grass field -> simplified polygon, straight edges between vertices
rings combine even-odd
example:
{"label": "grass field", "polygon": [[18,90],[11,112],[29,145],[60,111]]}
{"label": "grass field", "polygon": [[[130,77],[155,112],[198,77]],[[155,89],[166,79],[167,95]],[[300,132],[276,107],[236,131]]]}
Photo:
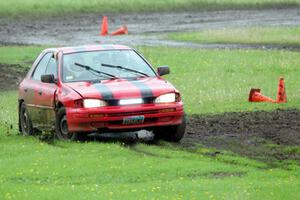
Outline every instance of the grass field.
{"label": "grass field", "polygon": [[84,1],[78,0],[66,0],[62,1],[58,0],[45,0],[41,1],[37,0],[12,0],[8,1],[0,1],[0,16],[14,17],[35,16],[43,16],[69,14],[87,13],[92,12],[101,14],[106,13],[131,12],[150,12],[182,10],[213,10],[236,9],[251,9],[272,8],[295,7],[300,5],[300,0],[188,0],[190,1],[182,0],[163,0],[165,1],[155,0],[150,1],[142,0],[88,0]]}
{"label": "grass field", "polygon": [[[215,150],[200,146],[192,152],[181,149],[168,143],[161,143],[157,145],[138,144],[134,145],[125,145],[120,142],[103,142],[73,143],[56,141],[52,144],[44,143],[33,137],[22,137],[17,135],[17,95],[15,91],[0,92],[0,199],[150,199],[299,199],[300,176],[299,172],[300,168],[296,161],[288,161],[284,168],[272,168],[269,164],[244,158],[229,152],[224,151],[218,156],[211,155]],[[156,47],[139,47],[140,52],[155,66],[168,64],[171,68],[171,74],[166,77],[182,91],[186,108],[188,114],[217,113],[228,111],[238,111],[270,109],[293,107],[300,108],[299,102],[300,98],[299,87],[300,57],[298,52],[282,51],[242,50],[205,50],[183,49]],[[278,76],[284,76],[286,80],[286,86],[289,103],[283,105],[271,104],[251,104],[246,101],[250,87],[261,87],[264,94],[276,98]],[[29,63],[33,61],[43,47],[24,47],[0,47],[0,63],[19,64],[28,69]]]}
{"label": "grass field", "polygon": [[210,29],[197,32],[187,33],[174,33],[167,35],[170,39],[193,42],[198,43],[204,43],[235,44],[248,44],[271,45],[277,45],[296,46],[300,46],[300,27],[296,27],[282,26],[278,27],[275,26],[271,27],[253,27],[231,28],[233,27],[218,29]]}
{"label": "grass field", "polygon": [[1,125],[0,146],[0,199],[7,199],[131,199],[255,199],[298,199],[300,182],[299,171],[299,166],[290,164],[289,169],[270,168],[265,164],[235,156],[229,153],[225,153],[217,157],[211,157],[206,154],[209,150],[201,147],[194,153],[187,152],[171,147],[166,143],[159,146],[150,146],[143,144],[131,146],[125,146],[119,143],[101,143],[97,142],[79,143],[56,142],[54,146],[40,142],[36,139],[17,136],[14,130],[10,132],[11,136],[3,136],[6,131]]}
{"label": "grass field", "polygon": [[11,64],[20,64],[22,67],[23,68],[28,70],[31,66],[41,51],[48,47],[36,46],[0,46],[0,63]]}

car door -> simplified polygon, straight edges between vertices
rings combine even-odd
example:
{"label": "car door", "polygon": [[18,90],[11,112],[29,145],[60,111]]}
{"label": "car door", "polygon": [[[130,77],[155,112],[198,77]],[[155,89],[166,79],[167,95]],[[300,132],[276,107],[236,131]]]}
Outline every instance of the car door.
{"label": "car door", "polygon": [[[36,99],[36,105],[38,109],[38,114],[40,118],[38,122],[40,127],[45,128],[50,128],[50,129],[54,128],[55,122],[55,112],[54,108],[55,104],[55,93],[57,89],[57,84],[55,83],[47,83],[41,82],[40,86],[37,91],[38,95]],[[51,55],[45,71],[42,75],[50,74],[54,75],[54,76],[57,81],[57,71],[58,65],[53,52]]]}
{"label": "car door", "polygon": [[38,92],[40,88],[42,83],[41,80],[41,75],[44,74],[52,53],[44,53],[44,54],[40,56],[40,59],[37,63],[32,73],[24,85],[24,91],[26,95],[25,94],[24,101],[25,101],[30,118],[34,126],[40,124],[40,118],[41,116],[39,112],[39,108],[37,106],[39,99],[39,94]]}

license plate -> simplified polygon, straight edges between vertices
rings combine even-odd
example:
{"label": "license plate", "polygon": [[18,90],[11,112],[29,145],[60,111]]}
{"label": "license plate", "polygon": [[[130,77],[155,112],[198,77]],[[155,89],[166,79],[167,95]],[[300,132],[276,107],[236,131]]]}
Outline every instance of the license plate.
{"label": "license plate", "polygon": [[144,116],[133,116],[131,117],[124,117],[123,120],[123,124],[126,125],[138,124],[142,124],[144,121]]}

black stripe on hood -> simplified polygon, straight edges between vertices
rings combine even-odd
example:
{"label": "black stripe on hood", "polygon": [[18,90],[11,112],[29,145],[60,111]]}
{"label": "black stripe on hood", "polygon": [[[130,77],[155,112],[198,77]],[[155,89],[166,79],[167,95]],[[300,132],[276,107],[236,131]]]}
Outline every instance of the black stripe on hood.
{"label": "black stripe on hood", "polygon": [[153,93],[151,88],[145,84],[140,81],[137,81],[135,80],[130,82],[137,87],[140,91],[141,93],[141,97],[144,98],[153,97]]}
{"label": "black stripe on hood", "polygon": [[112,92],[108,87],[101,83],[97,83],[99,84],[94,84],[94,87],[99,91],[101,95],[104,100],[110,100],[114,99],[113,93]]}

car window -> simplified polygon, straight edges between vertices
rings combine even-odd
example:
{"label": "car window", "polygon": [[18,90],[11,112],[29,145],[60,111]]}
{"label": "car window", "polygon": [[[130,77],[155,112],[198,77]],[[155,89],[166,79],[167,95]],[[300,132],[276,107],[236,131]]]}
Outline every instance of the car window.
{"label": "car window", "polygon": [[53,74],[56,79],[57,77],[57,64],[55,58],[52,56],[54,55],[52,55],[47,66],[45,74]]}
{"label": "car window", "polygon": [[41,79],[41,75],[43,75],[45,73],[47,64],[48,64],[49,60],[52,55],[52,53],[47,53],[40,61],[34,71],[34,72],[32,76],[33,79],[38,80],[40,81]]}

